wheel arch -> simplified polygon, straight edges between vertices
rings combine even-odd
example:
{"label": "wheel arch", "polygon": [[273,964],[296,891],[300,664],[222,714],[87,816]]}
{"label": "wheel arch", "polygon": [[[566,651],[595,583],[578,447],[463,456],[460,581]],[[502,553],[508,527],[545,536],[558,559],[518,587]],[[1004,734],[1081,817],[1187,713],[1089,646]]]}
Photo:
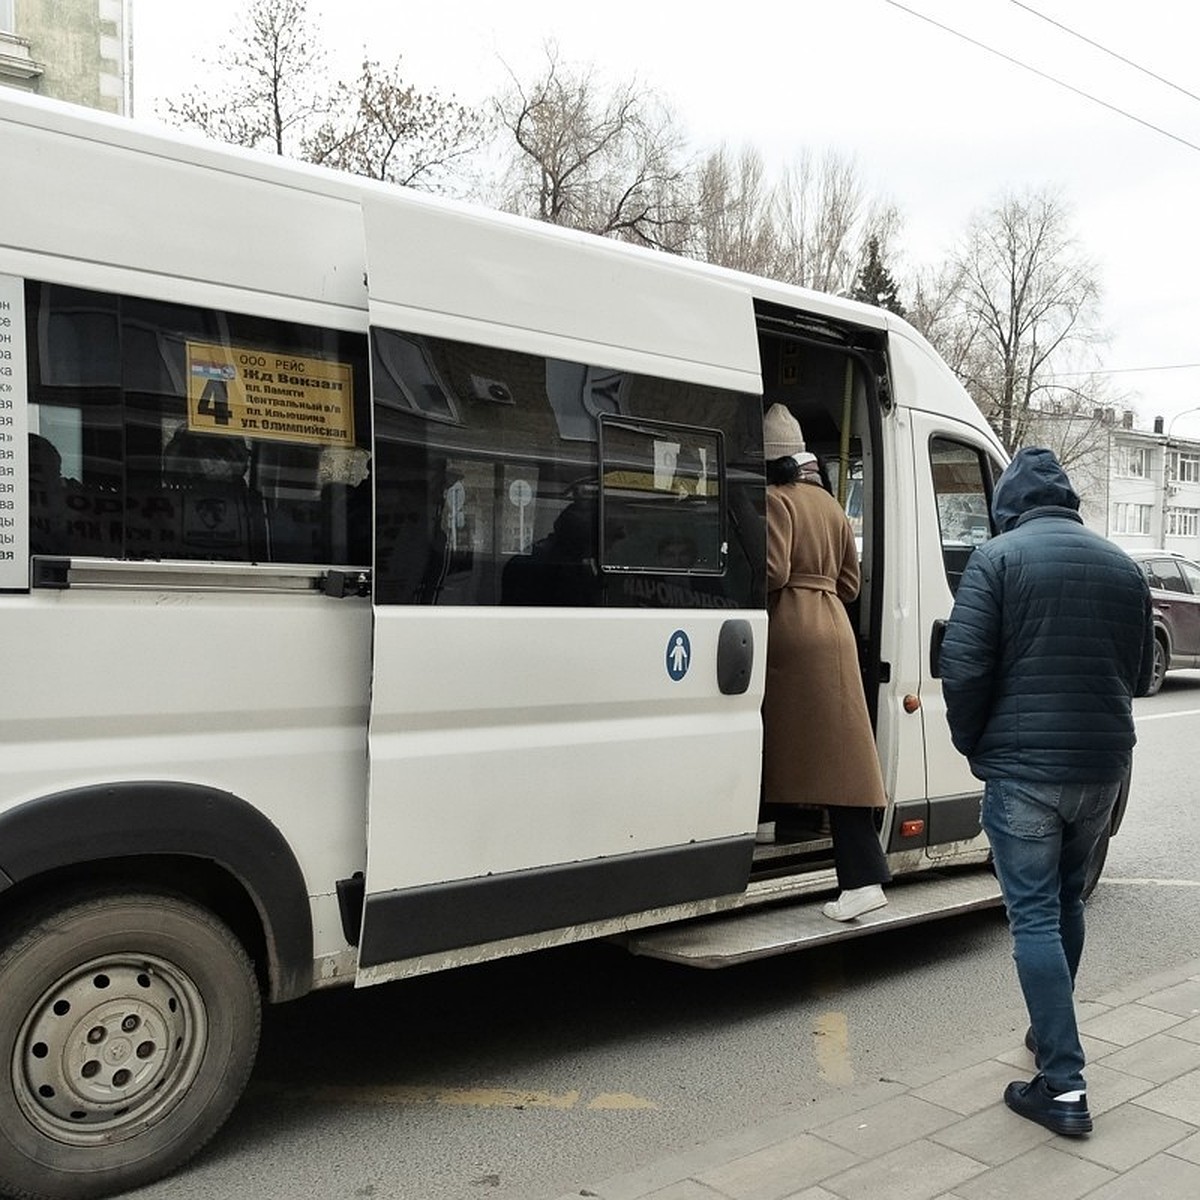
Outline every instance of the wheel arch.
{"label": "wheel arch", "polygon": [[29,801],[0,814],[0,905],[81,880],[94,883],[105,879],[164,888],[195,899],[221,916],[264,969],[262,981],[270,1001],[294,999],[312,989],[313,933],[307,885],[292,850],[277,827],[255,807],[234,794],[199,785],[175,782],[141,781],[70,789]]}

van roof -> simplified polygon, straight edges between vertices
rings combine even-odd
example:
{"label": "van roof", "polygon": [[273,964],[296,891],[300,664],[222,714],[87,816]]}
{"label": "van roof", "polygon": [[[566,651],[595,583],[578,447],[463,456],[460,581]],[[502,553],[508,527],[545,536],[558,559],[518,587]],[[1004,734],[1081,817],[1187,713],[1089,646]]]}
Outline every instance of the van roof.
{"label": "van roof", "polygon": [[[416,332],[504,345],[557,357],[759,392],[761,381],[753,305],[756,299],[873,330],[895,330],[920,343],[920,335],[900,319],[875,307],[685,258],[255,151],[215,143],[201,136],[0,89],[0,159],[23,164],[0,234],[0,271],[37,279],[348,329],[364,329],[371,319]],[[55,194],[73,198],[67,205],[46,204]]]}

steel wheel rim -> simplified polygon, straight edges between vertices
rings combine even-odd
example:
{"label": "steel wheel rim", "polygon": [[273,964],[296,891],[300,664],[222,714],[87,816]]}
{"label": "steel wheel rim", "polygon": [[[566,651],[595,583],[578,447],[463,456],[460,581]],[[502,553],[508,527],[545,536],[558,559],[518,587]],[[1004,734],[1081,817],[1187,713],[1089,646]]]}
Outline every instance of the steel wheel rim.
{"label": "steel wheel rim", "polygon": [[97,958],[72,969],[44,991],[30,1011],[16,1040],[11,1067],[14,1093],[25,1117],[42,1133],[64,1144],[83,1147],[120,1141],[143,1132],[183,1099],[197,1073],[208,1041],[208,1022],[203,998],[191,978],[175,964],[152,956],[115,955]]}

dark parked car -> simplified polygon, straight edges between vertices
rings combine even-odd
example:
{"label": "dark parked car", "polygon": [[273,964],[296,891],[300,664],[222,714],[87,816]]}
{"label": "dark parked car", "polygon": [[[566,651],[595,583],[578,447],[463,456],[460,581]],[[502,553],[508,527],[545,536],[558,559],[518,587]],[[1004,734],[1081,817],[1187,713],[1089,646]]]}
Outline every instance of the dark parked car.
{"label": "dark parked car", "polygon": [[1160,550],[1130,551],[1131,557],[1138,563],[1150,586],[1153,603],[1155,628],[1155,662],[1150,694],[1158,692],[1168,669],[1200,668],[1200,565],[1171,552]]}

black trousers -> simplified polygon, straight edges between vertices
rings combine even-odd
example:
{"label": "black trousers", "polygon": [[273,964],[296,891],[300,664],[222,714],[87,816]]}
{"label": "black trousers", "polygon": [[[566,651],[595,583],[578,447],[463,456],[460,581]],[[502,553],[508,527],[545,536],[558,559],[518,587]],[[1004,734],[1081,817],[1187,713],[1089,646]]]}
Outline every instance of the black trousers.
{"label": "black trousers", "polygon": [[874,822],[874,809],[866,807],[831,806],[828,809],[835,866],[839,888],[845,890],[889,882],[891,877]]}

